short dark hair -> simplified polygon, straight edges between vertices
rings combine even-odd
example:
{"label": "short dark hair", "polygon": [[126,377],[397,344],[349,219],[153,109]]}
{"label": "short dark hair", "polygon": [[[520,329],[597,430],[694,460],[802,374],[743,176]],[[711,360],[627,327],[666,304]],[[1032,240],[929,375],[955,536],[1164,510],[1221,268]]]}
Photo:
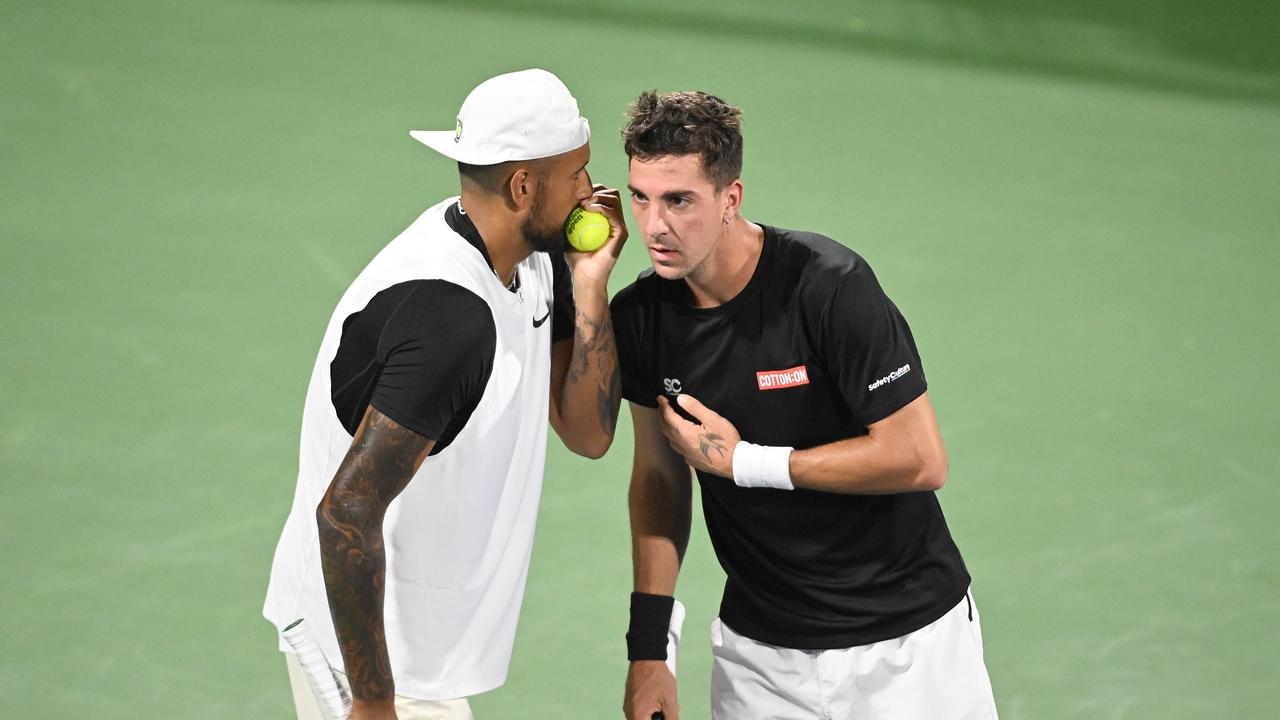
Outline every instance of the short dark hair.
{"label": "short dark hair", "polygon": [[460,176],[468,180],[475,185],[490,192],[495,192],[499,190],[502,184],[507,179],[511,163],[500,163],[492,165],[472,165],[458,161],[458,168]]}
{"label": "short dark hair", "polygon": [[531,173],[541,178],[545,178],[547,174],[547,158],[522,161],[508,161],[490,165],[473,165],[461,162],[457,163],[460,177],[471,183],[476,187],[490,193],[499,193],[504,191],[504,186],[519,166],[527,166]]}
{"label": "short dark hair", "polygon": [[699,91],[682,91],[662,94],[646,90],[627,109],[625,126],[622,132],[625,151],[629,158],[646,160],[662,156],[696,154],[701,158],[703,172],[719,191],[741,176],[743,142],[741,131],[741,111],[715,96]]}

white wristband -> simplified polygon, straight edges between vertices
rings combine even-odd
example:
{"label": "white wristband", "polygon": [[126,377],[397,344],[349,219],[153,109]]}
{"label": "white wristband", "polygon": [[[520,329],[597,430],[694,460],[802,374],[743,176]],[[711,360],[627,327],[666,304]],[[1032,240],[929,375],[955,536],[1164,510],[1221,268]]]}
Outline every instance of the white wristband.
{"label": "white wristband", "polygon": [[756,445],[745,441],[739,441],[734,450],[732,465],[734,482],[741,487],[764,487],[788,490],[794,489],[789,470],[789,458],[794,448]]}
{"label": "white wristband", "polygon": [[666,664],[674,677],[676,675],[677,659],[677,653],[682,633],[682,628],[686,613],[686,609],[679,600],[674,600],[672,614],[669,622]]}

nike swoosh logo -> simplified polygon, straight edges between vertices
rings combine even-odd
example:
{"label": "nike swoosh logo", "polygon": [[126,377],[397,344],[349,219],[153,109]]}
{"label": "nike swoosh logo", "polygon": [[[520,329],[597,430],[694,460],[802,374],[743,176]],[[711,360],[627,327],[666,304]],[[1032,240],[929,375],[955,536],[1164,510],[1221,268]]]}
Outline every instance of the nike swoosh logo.
{"label": "nike swoosh logo", "polygon": [[540,319],[534,318],[532,322],[534,328],[538,328],[546,322],[550,315],[550,308],[548,308],[547,313],[544,317]]}

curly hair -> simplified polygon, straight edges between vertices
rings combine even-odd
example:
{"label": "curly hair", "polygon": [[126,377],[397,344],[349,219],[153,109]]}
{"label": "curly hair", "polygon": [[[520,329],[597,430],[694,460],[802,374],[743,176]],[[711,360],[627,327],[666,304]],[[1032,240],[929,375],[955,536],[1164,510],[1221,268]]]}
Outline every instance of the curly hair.
{"label": "curly hair", "polygon": [[627,109],[625,126],[622,132],[625,151],[629,158],[644,160],[670,155],[699,154],[703,172],[718,191],[741,176],[743,143],[741,132],[741,111],[715,96],[699,91],[682,91],[662,94],[646,90]]}

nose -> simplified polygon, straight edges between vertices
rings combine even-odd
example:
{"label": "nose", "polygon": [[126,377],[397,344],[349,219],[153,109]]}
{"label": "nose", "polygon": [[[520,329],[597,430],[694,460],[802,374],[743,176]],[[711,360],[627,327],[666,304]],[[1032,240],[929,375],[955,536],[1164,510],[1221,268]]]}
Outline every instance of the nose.
{"label": "nose", "polygon": [[584,169],[580,177],[580,183],[577,189],[577,198],[579,201],[592,197],[594,187],[588,170]]}
{"label": "nose", "polygon": [[646,238],[656,239],[664,235],[668,232],[668,225],[665,220],[661,207],[654,207],[651,205],[647,210],[645,217],[640,221]]}

